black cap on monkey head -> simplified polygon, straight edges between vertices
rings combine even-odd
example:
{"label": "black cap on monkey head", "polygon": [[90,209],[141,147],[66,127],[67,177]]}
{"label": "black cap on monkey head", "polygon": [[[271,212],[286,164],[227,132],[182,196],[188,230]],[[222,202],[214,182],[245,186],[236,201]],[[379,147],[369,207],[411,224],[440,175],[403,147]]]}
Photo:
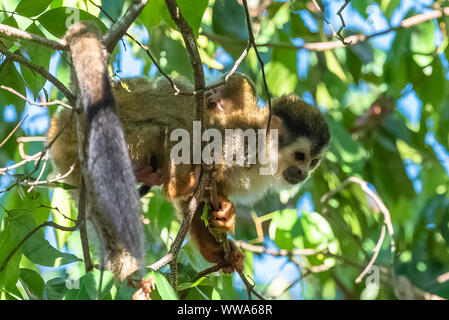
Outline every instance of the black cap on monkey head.
{"label": "black cap on monkey head", "polygon": [[330,134],[328,126],[322,114],[319,110],[303,101],[298,97],[294,95],[287,95],[274,100],[272,114],[282,119],[282,128],[279,137],[279,146],[282,148],[296,141],[297,138],[301,137],[305,137],[311,140],[312,144],[311,154],[314,155],[319,153],[328,146],[330,138]]}

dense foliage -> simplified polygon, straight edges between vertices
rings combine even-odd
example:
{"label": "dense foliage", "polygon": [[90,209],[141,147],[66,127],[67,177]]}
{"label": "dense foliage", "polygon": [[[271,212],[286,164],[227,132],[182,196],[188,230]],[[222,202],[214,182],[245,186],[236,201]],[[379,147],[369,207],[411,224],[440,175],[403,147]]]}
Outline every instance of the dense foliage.
{"label": "dense foliage", "polygon": [[[238,207],[237,228],[233,238],[254,245],[245,250],[245,273],[255,284],[255,289],[267,298],[286,299],[385,299],[439,297],[449,298],[448,272],[449,268],[449,62],[449,17],[444,15],[445,1],[356,0],[344,7],[344,0],[319,0],[320,10],[310,1],[257,1],[249,1],[255,36],[265,67],[270,94],[274,97],[294,92],[324,112],[330,127],[332,141],[325,160],[301,190],[291,188],[269,195],[253,207]],[[30,234],[38,226],[47,221],[73,227],[78,211],[66,192],[70,187],[57,180],[50,161],[45,157],[39,162],[28,158],[44,150],[43,139],[29,139],[44,136],[56,105],[41,109],[8,90],[0,90],[0,167],[10,170],[0,169],[0,299],[114,299],[130,299],[134,289],[115,283],[109,271],[103,274],[101,293],[98,289],[101,275],[98,270],[85,274],[79,233],[60,230],[48,226]],[[206,75],[209,81],[229,71],[246,46],[248,34],[243,7],[237,0],[178,0],[181,11],[197,36]],[[48,0],[1,0],[0,22],[49,39],[60,39],[77,7],[80,19],[96,20],[105,31],[113,22],[90,1]],[[190,63],[181,37],[162,0],[151,0],[129,31],[148,47],[166,73],[193,78]],[[179,290],[184,290],[186,299],[246,299],[248,294],[238,276],[213,273],[193,283],[196,274],[210,266],[190,243],[185,243],[179,255]],[[148,265],[167,252],[180,226],[171,205],[156,188],[143,202]],[[63,100],[63,95],[43,77],[26,66],[0,55],[0,83],[33,100]],[[15,41],[0,34],[0,45],[49,71],[69,87],[69,66],[66,52],[52,50],[23,40]],[[159,73],[146,54],[135,42],[125,39],[112,53],[110,64],[114,78],[139,75],[157,77]],[[255,80],[262,107],[267,99],[256,54],[252,49],[238,70]],[[147,274],[155,279],[156,289],[150,294],[153,299],[175,299],[163,270]],[[131,1],[101,1],[102,8],[115,20],[124,14]],[[343,20],[346,26],[340,35],[375,34],[367,40],[344,44],[337,36]],[[398,27],[404,19],[431,12],[441,13],[431,19],[416,21]],[[367,265],[371,267],[361,281],[355,281]],[[97,264],[99,255],[93,245],[91,251]],[[310,43],[322,42],[322,46],[308,47]],[[333,44],[333,48],[322,50],[325,44]],[[23,118],[20,129],[13,130]],[[337,14],[342,7],[342,18]]]}

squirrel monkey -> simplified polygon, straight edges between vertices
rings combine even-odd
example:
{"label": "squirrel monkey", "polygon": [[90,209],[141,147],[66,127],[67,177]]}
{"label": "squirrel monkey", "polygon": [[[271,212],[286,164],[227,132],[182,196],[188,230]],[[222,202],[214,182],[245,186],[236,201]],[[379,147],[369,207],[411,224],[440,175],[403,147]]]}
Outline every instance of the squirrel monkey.
{"label": "squirrel monkey", "polygon": [[[220,208],[214,208],[208,218],[208,228],[199,215],[195,215],[191,227],[191,234],[205,259],[213,263],[229,261],[229,265],[223,268],[223,272],[243,271],[243,256],[231,241],[231,257],[225,257],[221,246],[209,231],[224,233],[233,232],[235,224],[235,210],[232,202],[252,203],[263,197],[267,191],[277,189],[283,185],[304,183],[310,172],[317,167],[327,148],[330,136],[326,122],[319,111],[293,95],[279,98],[273,102],[273,113],[270,129],[277,129],[279,139],[273,143],[270,133],[262,142],[268,155],[276,155],[277,169],[271,174],[261,174],[262,163],[250,163],[250,147],[243,143],[243,162],[238,162],[222,158],[215,180]],[[162,78],[151,82],[143,78],[134,78],[112,83],[112,94],[115,101],[116,111],[122,125],[128,151],[137,181],[143,184],[143,191],[147,191],[151,186],[163,184],[164,193],[173,201],[179,212],[185,212],[188,201],[199,181],[201,164],[194,163],[193,152],[189,154],[190,159],[184,163],[175,163],[169,153],[178,143],[169,137],[177,128],[188,132],[191,146],[195,135],[193,125],[196,110],[194,97],[187,95],[174,95],[172,87],[167,80]],[[230,140],[232,145],[244,141],[247,130],[265,129],[269,114],[267,108],[258,108],[254,85],[246,76],[235,74],[224,84],[206,92],[205,114],[208,127],[217,130],[224,138],[228,129],[241,130]],[[50,149],[54,162],[61,172],[67,172],[78,156],[75,122],[69,124]],[[69,119],[70,111],[63,108],[52,118],[48,136],[51,140]],[[117,169],[111,169],[111,178],[104,188],[104,195],[120,201],[122,193],[114,193],[109,186],[120,183],[112,178]],[[193,91],[192,85],[182,78],[176,78],[175,83],[182,92]],[[80,184],[79,166],[65,181],[76,186]],[[112,159],[118,155],[103,149],[105,159]],[[206,192],[205,201],[211,195]],[[116,124],[103,123],[107,126]],[[109,91],[102,94],[111,95]]]}

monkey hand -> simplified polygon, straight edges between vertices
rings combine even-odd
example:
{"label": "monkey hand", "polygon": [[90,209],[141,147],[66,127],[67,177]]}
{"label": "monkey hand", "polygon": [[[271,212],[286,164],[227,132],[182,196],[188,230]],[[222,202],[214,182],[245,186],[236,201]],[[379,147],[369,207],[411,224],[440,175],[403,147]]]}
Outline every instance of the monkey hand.
{"label": "monkey hand", "polygon": [[235,208],[230,200],[220,199],[219,198],[221,207],[220,210],[212,211],[208,215],[208,228],[212,234],[225,234],[234,232],[236,212]]}
{"label": "monkey hand", "polygon": [[135,170],[136,181],[145,185],[149,187],[151,187],[155,185],[159,185],[163,184],[163,176],[160,170],[154,171],[154,169],[150,166],[145,166]]}

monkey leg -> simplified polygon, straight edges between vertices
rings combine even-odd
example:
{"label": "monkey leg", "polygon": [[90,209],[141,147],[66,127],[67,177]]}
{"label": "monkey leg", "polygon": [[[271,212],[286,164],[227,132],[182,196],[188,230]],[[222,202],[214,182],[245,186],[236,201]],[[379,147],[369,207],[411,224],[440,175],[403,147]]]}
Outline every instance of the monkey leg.
{"label": "monkey leg", "polygon": [[194,218],[192,222],[190,231],[193,239],[196,243],[202,255],[208,262],[217,263],[227,262],[230,263],[221,269],[225,273],[231,273],[235,270],[240,273],[243,269],[244,256],[238,249],[233,242],[229,240],[231,250],[228,256],[226,258],[222,245],[218,243],[214,237],[206,227],[204,222],[201,218],[202,209],[194,215]]}
{"label": "monkey leg", "polygon": [[169,168],[165,168],[163,182],[164,180],[164,185],[163,189],[166,195],[171,199],[182,198],[186,198],[191,196],[195,190],[198,184],[200,176],[201,170],[201,165],[179,164],[175,164],[177,165],[170,164]]}

